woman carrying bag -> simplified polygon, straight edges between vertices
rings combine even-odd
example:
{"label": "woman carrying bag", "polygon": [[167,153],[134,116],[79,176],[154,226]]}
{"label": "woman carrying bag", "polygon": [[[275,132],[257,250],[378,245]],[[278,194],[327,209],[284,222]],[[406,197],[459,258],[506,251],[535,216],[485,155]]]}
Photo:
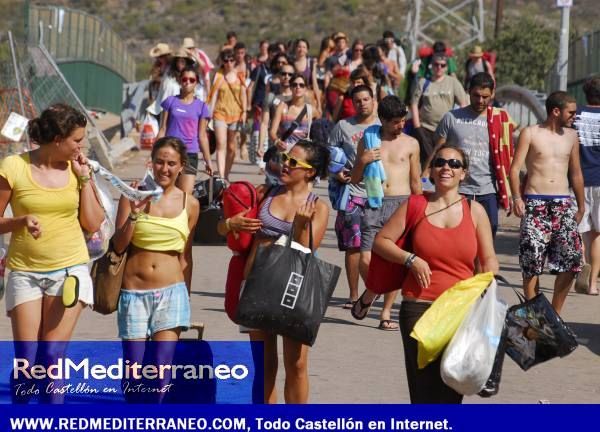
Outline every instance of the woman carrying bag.
{"label": "woman carrying bag", "polygon": [[[431,163],[431,179],[437,191],[422,198],[427,203],[411,233],[412,245],[411,251],[402,250],[395,244],[402,234],[406,226],[407,202],[401,205],[376,237],[373,250],[388,261],[405,265],[410,271],[402,287],[403,300],[400,309],[400,327],[404,346],[405,360],[411,403],[462,403],[462,396],[446,385],[441,379],[440,370],[441,357],[421,370],[417,366],[417,341],[409,336],[416,322],[442,293],[458,282],[472,277],[475,272],[475,263],[477,259],[481,272],[498,272],[499,264],[494,250],[490,224],[485,211],[481,205],[474,201],[470,202],[458,193],[459,184],[465,178],[468,167],[468,159],[463,150],[445,144],[435,154]],[[369,305],[371,301],[364,295],[358,300]]]}
{"label": "woman carrying bag", "polygon": [[[93,288],[87,265],[90,259],[82,228],[88,232],[98,232],[104,219],[104,212],[94,193],[88,162],[82,151],[87,121],[82,113],[68,105],[56,104],[43,111],[39,117],[28,122],[27,135],[40,147],[32,151],[7,157],[0,162],[0,207],[2,216],[10,202],[14,217],[0,217],[0,234],[11,233],[6,266],[11,270],[6,287],[6,311],[11,320],[16,357],[24,358],[33,364],[40,355],[36,344],[18,342],[48,341],[69,341],[84,306],[93,304]],[[45,345],[52,357],[60,356],[65,345],[53,346]],[[42,397],[52,402],[60,402],[65,395],[46,394]],[[13,403],[26,402],[30,396],[13,395]],[[20,384],[16,379],[14,385]]]}
{"label": "woman carrying bag", "polygon": [[127,341],[152,339],[158,341],[177,341],[181,331],[190,326],[190,306],[189,301],[192,271],[192,239],[199,213],[199,203],[191,194],[187,194],[175,185],[187,161],[186,147],[179,138],[165,137],[157,140],[152,150],[152,167],[155,181],[165,190],[158,202],[149,202],[149,198],[139,202],[132,202],[121,196],[116,219],[116,231],[112,241],[117,254],[128,251],[118,308],[118,319],[119,337]]}
{"label": "woman carrying bag", "polygon": [[[245,211],[228,219],[219,227],[226,232],[257,231],[247,262],[245,275],[250,274],[258,246],[272,244],[282,235],[289,235],[293,226],[294,240],[307,248],[310,244],[310,231],[312,227],[313,249],[318,248],[326,231],[329,209],[326,203],[317,199],[316,195],[311,192],[312,184],[316,178],[325,178],[328,172],[329,152],[325,147],[306,140],[299,140],[289,153],[282,153],[283,163],[280,179],[282,185],[271,189],[259,209],[258,219],[245,218]],[[285,403],[306,403],[308,399],[308,346],[291,338],[283,337],[283,358],[286,375],[284,391]],[[277,403],[277,396],[275,385],[278,366],[277,335],[266,331],[251,329],[244,329],[250,333],[250,341],[264,342],[264,403]]]}

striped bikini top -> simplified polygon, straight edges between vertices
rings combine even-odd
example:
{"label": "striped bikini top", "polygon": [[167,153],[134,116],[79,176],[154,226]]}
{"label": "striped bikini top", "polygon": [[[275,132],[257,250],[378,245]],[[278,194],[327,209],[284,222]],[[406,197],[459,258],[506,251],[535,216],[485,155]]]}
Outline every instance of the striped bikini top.
{"label": "striped bikini top", "polygon": [[[261,221],[262,225],[258,233],[262,238],[272,238],[276,239],[282,235],[289,235],[292,227],[292,223],[275,217],[270,211],[270,206],[273,198],[282,192],[285,186],[280,186],[275,188],[274,188],[264,200],[263,204],[260,209],[258,217]],[[307,201],[314,201],[318,198],[317,195],[312,192],[308,196]]]}

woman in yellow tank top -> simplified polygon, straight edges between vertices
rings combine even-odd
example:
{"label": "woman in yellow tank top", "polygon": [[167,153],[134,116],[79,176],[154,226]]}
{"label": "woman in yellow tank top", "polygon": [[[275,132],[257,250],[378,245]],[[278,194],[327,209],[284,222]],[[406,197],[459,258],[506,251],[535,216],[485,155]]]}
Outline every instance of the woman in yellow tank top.
{"label": "woman in yellow tank top", "polygon": [[235,67],[235,59],[233,50],[227,49],[221,52],[220,57],[223,63],[223,72],[216,74],[214,86],[211,91],[210,104],[213,115],[216,144],[216,153],[217,165],[220,175],[227,179],[235,158],[236,146],[236,135],[240,125],[245,124],[247,112],[247,98],[244,77],[237,73]]}
{"label": "woman in yellow tank top", "polygon": [[[40,148],[18,155],[12,155],[0,161],[0,214],[3,216],[9,202],[14,217],[0,217],[0,234],[11,233],[7,265],[11,271],[7,281],[5,302],[15,341],[68,341],[85,305],[93,305],[93,288],[87,265],[89,259],[82,228],[90,232],[98,231],[105,216],[90,183],[90,169],[85,156],[81,153],[87,121],[83,114],[68,105],[58,104],[50,107],[28,123],[28,136]],[[15,358],[23,358],[34,364],[37,356],[51,353],[60,358],[64,344],[52,344],[52,348],[39,354],[37,349],[48,348],[50,344],[39,345],[15,343]],[[79,292],[70,298],[66,308],[63,296],[63,285],[68,275],[78,277]],[[42,393],[42,400],[46,402],[60,402],[63,397]],[[12,393],[14,402],[25,403],[29,397]],[[17,377],[14,384],[20,383],[25,377]]]}
{"label": "woman in yellow tank top", "polygon": [[187,159],[186,147],[179,138],[165,137],[157,140],[152,150],[152,167],[155,180],[165,190],[158,202],[130,202],[123,196],[120,201],[116,221],[116,232],[112,240],[117,252],[129,250],[118,309],[119,337],[125,340],[136,340],[177,341],[181,330],[189,327],[190,321],[189,295],[191,287],[192,265],[192,246],[193,234],[199,213],[199,202],[192,196],[186,194],[176,186],[176,180],[183,170]]}

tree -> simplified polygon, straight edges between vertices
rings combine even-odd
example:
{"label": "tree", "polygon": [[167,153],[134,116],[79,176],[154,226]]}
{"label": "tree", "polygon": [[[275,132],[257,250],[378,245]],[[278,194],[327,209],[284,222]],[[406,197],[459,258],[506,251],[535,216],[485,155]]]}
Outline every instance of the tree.
{"label": "tree", "polygon": [[538,20],[524,16],[507,21],[498,38],[494,40],[489,48],[497,53],[496,75],[499,84],[516,84],[530,89],[543,91],[546,87],[545,83],[548,72],[556,60],[558,46],[559,30],[551,28]]}

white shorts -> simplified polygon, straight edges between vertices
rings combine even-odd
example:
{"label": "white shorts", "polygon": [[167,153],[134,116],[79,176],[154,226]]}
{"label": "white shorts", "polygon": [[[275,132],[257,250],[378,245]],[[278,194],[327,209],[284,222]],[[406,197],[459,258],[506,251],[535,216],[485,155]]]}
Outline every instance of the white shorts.
{"label": "white shorts", "polygon": [[591,231],[600,232],[600,186],[584,187],[585,205],[585,213],[579,225],[579,232],[583,233]]}
{"label": "white shorts", "polygon": [[87,305],[93,305],[93,286],[87,264],[82,264],[63,269],[47,272],[10,271],[6,287],[5,299],[7,315],[17,306],[24,303],[42,298],[44,296],[62,296],[62,291],[64,280],[67,274],[76,276],[79,280],[79,300]]}

